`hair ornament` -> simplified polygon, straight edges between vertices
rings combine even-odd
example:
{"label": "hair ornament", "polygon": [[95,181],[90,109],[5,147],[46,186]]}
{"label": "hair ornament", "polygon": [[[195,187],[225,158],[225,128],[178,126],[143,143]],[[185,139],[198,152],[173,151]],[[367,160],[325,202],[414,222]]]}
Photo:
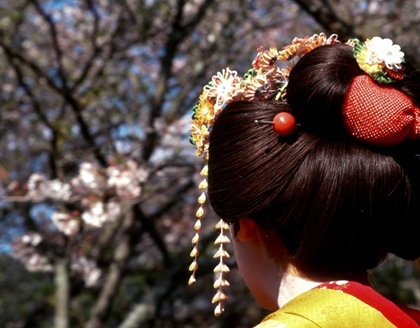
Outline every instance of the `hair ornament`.
{"label": "hair ornament", "polygon": [[357,39],[351,39],[346,43],[353,46],[353,53],[356,60],[362,70],[369,75],[376,81],[380,83],[391,83],[397,80],[400,80],[404,78],[404,68],[403,64],[405,63],[404,56],[400,46],[396,44],[393,44],[393,41],[387,38],[383,39],[379,37],[373,37],[372,39],[368,39],[364,42],[362,42]]}
{"label": "hair ornament", "polygon": [[[275,46],[265,50],[261,47],[257,49],[257,54],[252,62],[252,66],[241,78],[235,70],[226,68],[219,72],[205,85],[197,103],[193,109],[191,124],[191,143],[196,146],[196,154],[201,157],[205,164],[200,174],[202,180],[199,184],[200,195],[198,199],[199,208],[196,213],[195,233],[192,239],[193,249],[189,255],[194,258],[189,268],[192,273],[188,284],[196,282],[195,273],[198,268],[199,242],[202,219],[205,215],[204,206],[206,200],[209,151],[209,137],[213,124],[226,105],[234,101],[266,101],[270,100],[285,101],[290,72],[299,59],[319,46],[340,43],[336,34],[327,37],[323,32],[309,37],[293,39],[292,43],[278,50]],[[350,135],[361,141],[380,146],[393,146],[407,139],[420,139],[420,108],[413,104],[410,98],[387,84],[404,78],[404,55],[399,45],[395,44],[389,39],[375,37],[362,42],[355,38],[345,43],[353,48],[353,54],[359,66],[366,74],[358,76],[352,81],[345,100],[342,113],[345,127]],[[225,247],[230,241],[227,235],[228,226],[222,219],[214,227],[219,233],[215,243],[218,248],[214,256],[220,260],[214,269],[215,279],[213,286],[217,291],[211,301],[216,304],[215,315],[220,315],[224,310],[224,302],[229,298],[223,291],[230,283],[224,278],[229,269],[224,260],[230,257]],[[294,131],[296,124],[294,117],[290,113],[280,112],[271,120],[259,120],[255,123],[272,124],[275,132],[285,137]],[[284,67],[279,66],[278,61],[290,62]]]}
{"label": "hair ornament", "polygon": [[312,50],[320,46],[328,44],[332,44],[341,43],[338,39],[338,34],[332,34],[328,39],[324,33],[319,34],[315,34],[311,37],[307,36],[304,38],[294,38],[291,45],[284,46],[281,52],[280,50],[278,57],[278,60],[288,61],[296,57],[299,59],[300,58]]}
{"label": "hair ornament", "polygon": [[[257,49],[257,54],[252,62],[252,66],[242,77],[238,76],[237,72],[228,68],[224,69],[213,76],[210,82],[204,87],[197,103],[193,109],[190,132],[191,132],[190,142],[196,146],[196,155],[202,157],[203,162],[208,162],[209,136],[213,123],[226,105],[234,101],[257,101],[272,100],[285,101],[290,71],[299,58],[315,48],[327,44],[339,43],[336,35],[331,35],[328,39],[323,32],[310,37],[300,38],[295,38],[292,43],[279,51],[275,46],[265,50],[261,47]],[[214,271],[217,277],[213,287],[218,290],[212,301],[218,303],[215,310],[215,315],[220,315],[224,309],[224,301],[228,298],[222,289],[230,284],[224,277],[224,273],[230,272],[223,260],[230,257],[224,246],[231,242],[225,233],[228,229],[228,225],[222,220],[214,228],[220,232],[215,243],[219,248],[215,256],[219,258],[219,262]],[[199,185],[200,195],[198,199],[199,207],[196,213],[197,220],[194,225],[195,233],[192,239],[193,249],[190,255],[194,259],[189,268],[192,273],[189,280],[189,284],[193,284],[196,280],[195,275],[198,265],[197,259],[199,254],[198,245],[200,237],[201,221],[205,213],[203,208],[206,198],[208,168],[206,164],[200,174],[202,179]],[[279,135],[289,135],[295,127],[295,121],[292,115],[288,113],[279,113],[270,123]],[[287,61],[292,61],[290,65],[283,68],[278,67],[278,61]]]}
{"label": "hair ornament", "polygon": [[400,91],[387,85],[376,84],[373,79],[366,75],[360,75],[353,79],[343,106],[343,116],[344,124],[349,134],[353,137],[361,141],[378,146],[391,146],[396,145],[407,139],[420,139],[420,108],[414,105],[410,98]]}
{"label": "hair ornament", "polygon": [[[407,138],[412,139],[420,138],[420,110],[403,93],[383,84],[379,85],[374,82],[389,83],[404,78],[404,54],[399,47],[389,39],[375,37],[362,42],[357,39],[349,40],[346,44],[352,47],[354,56],[361,69],[368,74],[356,77],[351,85],[343,107],[344,122],[349,134],[355,138],[368,143],[387,146],[396,144]],[[292,43],[278,50],[275,46],[265,50],[261,47],[257,49],[257,54],[252,62],[252,66],[241,78],[235,70],[226,68],[219,72],[205,85],[197,103],[194,107],[191,122],[191,143],[196,146],[196,153],[206,163],[209,158],[209,136],[214,122],[226,105],[234,101],[266,101],[270,100],[285,101],[290,71],[300,58],[319,46],[340,43],[336,34],[327,37],[323,32],[309,37],[293,39]],[[224,311],[224,303],[228,298],[223,289],[230,284],[223,275],[230,271],[224,262],[230,256],[224,246],[231,242],[226,234],[229,226],[221,219],[214,228],[220,232],[215,243],[218,247],[215,257],[220,259],[214,270],[216,277],[214,287],[217,291],[212,301],[217,304],[214,314],[219,315]],[[196,282],[195,274],[198,267],[197,259],[199,254],[198,245],[200,237],[201,221],[205,214],[204,207],[206,199],[208,168],[206,164],[200,173],[202,179],[199,184],[200,194],[198,201],[199,207],[196,213],[195,233],[192,239],[193,249],[190,254],[193,259],[189,269],[192,273],[188,284]],[[276,115],[273,120],[260,120],[255,123],[272,124],[275,132],[282,136],[286,136],[293,132],[297,124],[291,113],[283,112]],[[289,62],[283,67],[279,66],[280,61]]]}
{"label": "hair ornament", "polygon": [[295,129],[296,125],[295,119],[293,115],[287,112],[279,112],[273,119],[273,121],[261,120],[256,120],[255,123],[266,124],[272,124],[274,130],[278,135],[283,136],[287,136],[291,134]]}

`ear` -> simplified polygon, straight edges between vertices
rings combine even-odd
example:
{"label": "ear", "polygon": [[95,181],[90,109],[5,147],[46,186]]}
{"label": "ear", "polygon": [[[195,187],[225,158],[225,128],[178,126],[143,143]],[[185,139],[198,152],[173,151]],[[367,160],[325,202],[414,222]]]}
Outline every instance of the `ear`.
{"label": "ear", "polygon": [[244,217],[239,220],[239,230],[237,233],[237,237],[239,241],[244,242],[248,241],[256,235],[257,226],[254,220],[248,217]]}

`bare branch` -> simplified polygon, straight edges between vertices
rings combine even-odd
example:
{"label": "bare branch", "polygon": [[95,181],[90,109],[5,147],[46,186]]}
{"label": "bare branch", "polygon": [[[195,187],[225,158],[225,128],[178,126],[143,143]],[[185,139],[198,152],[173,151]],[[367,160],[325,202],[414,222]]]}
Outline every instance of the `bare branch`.
{"label": "bare branch", "polygon": [[103,287],[96,303],[94,307],[90,318],[85,327],[88,328],[99,328],[103,327],[108,310],[117,294],[118,289],[122,279],[129,258],[132,251],[131,246],[132,230],[135,223],[135,218],[132,210],[126,208],[122,211],[124,216],[124,220],[121,228],[121,234],[115,249],[113,257],[113,261],[110,266],[106,281]]}
{"label": "bare branch", "polygon": [[126,0],[118,0],[119,4],[120,2],[123,8],[124,8],[128,15],[132,23],[136,23],[138,21],[137,16],[138,15],[134,13],[128,4]]}
{"label": "bare branch", "polygon": [[105,158],[102,154],[93,137],[89,130],[88,124],[87,124],[82,115],[82,109],[79,103],[73,96],[69,90],[61,88],[50,78],[44,73],[40,67],[33,62],[26,58],[22,55],[14,51],[7,45],[1,40],[1,32],[0,35],[0,47],[2,47],[8,57],[19,60],[23,64],[28,67],[40,78],[45,79],[50,87],[60,95],[62,96],[64,100],[68,103],[74,114],[77,122],[79,126],[82,136],[87,143],[93,150],[95,156],[98,162],[104,167],[106,166],[107,162]]}
{"label": "bare branch", "polygon": [[[141,302],[135,305],[118,328],[135,328],[145,326],[154,327],[153,321],[158,318],[164,301],[170,293],[174,291],[180,284],[187,285],[186,273],[190,259],[188,255],[189,251],[189,248],[179,253],[176,259],[174,259],[173,264],[169,269],[165,270],[165,275],[159,280],[158,285],[153,288],[149,293],[144,296]],[[214,268],[213,264],[208,261],[200,265],[200,274],[205,275],[212,273]],[[214,239],[214,234],[210,233],[202,237],[201,243],[206,248],[208,244],[212,244]]]}
{"label": "bare branch", "polygon": [[94,18],[93,29],[90,42],[93,50],[92,54],[86,63],[80,75],[76,80],[73,85],[71,90],[73,91],[85,80],[89,73],[92,67],[95,60],[101,52],[101,48],[97,46],[96,39],[98,34],[99,28],[100,17],[97,12],[93,3],[92,0],[84,0],[87,6]]}
{"label": "bare branch", "polygon": [[37,65],[32,61],[27,58],[26,58],[21,54],[17,52],[16,52],[2,40],[3,35],[1,31],[0,32],[0,47],[4,50],[7,55],[8,56],[15,59],[19,61],[24,65],[31,69],[34,73],[34,74],[40,78],[45,80],[50,88],[61,94],[62,90],[38,65]]}
{"label": "bare branch", "polygon": [[[125,46],[119,49],[118,50],[117,44],[122,29],[123,24],[125,24],[123,17],[119,17],[117,25],[113,31],[108,33],[111,35],[108,42],[109,49],[103,59],[103,63],[94,73],[90,78],[91,81],[97,81],[103,75],[104,71],[108,64],[110,60],[112,60],[117,53],[123,52],[138,41],[127,42]],[[72,91],[76,89],[86,79],[92,68],[95,60],[100,54],[105,52],[104,47],[96,49],[95,45],[95,50],[87,61],[86,65],[82,71],[81,75],[76,80],[72,89]],[[91,36],[94,37],[94,35]]]}
{"label": "bare branch", "polygon": [[106,167],[107,161],[101,152],[101,151],[90,131],[89,126],[85,120],[82,115],[82,109],[78,101],[68,92],[63,93],[63,97],[70,106],[75,116],[80,129],[80,131],[84,139],[92,149],[94,153],[96,159],[102,167]]}
{"label": "bare branch", "polygon": [[143,148],[142,159],[148,161],[154,150],[158,139],[158,135],[154,128],[154,123],[155,119],[161,116],[164,99],[168,89],[168,82],[171,76],[174,59],[180,45],[189,34],[194,27],[202,20],[207,10],[214,1],[212,0],[205,0],[200,7],[195,16],[189,23],[182,25],[183,13],[186,2],[185,0],[177,0],[177,9],[165,47],[164,55],[162,57],[160,61],[160,70],[159,77],[156,83],[156,89],[152,100],[151,109],[147,124],[147,133]]}
{"label": "bare branch", "polygon": [[46,22],[49,28],[51,40],[52,40],[54,50],[58,66],[58,72],[64,89],[67,89],[67,78],[63,67],[62,58],[63,53],[58,41],[58,33],[55,24],[53,20],[45,11],[42,7],[37,0],[29,0],[34,6],[36,10]]}
{"label": "bare branch", "polygon": [[157,231],[155,225],[155,221],[145,215],[139,206],[134,206],[134,213],[136,217],[141,223],[144,230],[146,232],[150,235],[153,240],[155,244],[162,254],[163,258],[164,266],[169,268],[172,262],[172,261],[168,250],[164,241],[161,236]]}
{"label": "bare branch", "polygon": [[14,62],[13,58],[7,55],[8,60],[10,64],[13,68],[16,74],[19,84],[23,89],[27,95],[30,99],[33,107],[36,113],[40,119],[50,130],[52,134],[51,143],[51,148],[48,152],[49,156],[50,171],[52,179],[57,178],[58,174],[58,168],[56,160],[58,153],[57,142],[58,136],[58,132],[55,127],[51,124],[46,116],[43,112],[40,104],[33,93],[31,89],[24,80],[24,76],[21,70],[19,65]]}
{"label": "bare branch", "polygon": [[314,5],[313,1],[309,0],[294,0],[298,5],[311,16],[315,19],[315,21],[328,31],[340,35],[340,37],[351,37],[362,38],[361,36],[357,35],[355,31],[353,26],[341,19],[333,9],[328,1],[329,0],[322,0],[321,5],[317,6]]}

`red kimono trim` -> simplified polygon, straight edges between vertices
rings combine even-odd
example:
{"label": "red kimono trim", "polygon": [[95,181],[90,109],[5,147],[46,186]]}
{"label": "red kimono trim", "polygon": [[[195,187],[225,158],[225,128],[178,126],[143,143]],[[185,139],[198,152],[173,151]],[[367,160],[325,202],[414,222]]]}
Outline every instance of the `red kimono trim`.
{"label": "red kimono trim", "polygon": [[416,328],[420,327],[420,311],[404,306],[398,306],[375,291],[371,287],[360,284],[361,283],[346,281],[333,281],[324,283],[316,287],[315,289],[322,289],[324,288],[342,291],[357,298],[367,304],[376,309],[393,324],[397,327],[410,328]]}

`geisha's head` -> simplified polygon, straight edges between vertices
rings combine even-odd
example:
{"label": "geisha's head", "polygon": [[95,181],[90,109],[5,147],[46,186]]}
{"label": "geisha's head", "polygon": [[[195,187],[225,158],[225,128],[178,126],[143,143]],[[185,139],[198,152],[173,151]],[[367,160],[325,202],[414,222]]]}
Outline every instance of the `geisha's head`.
{"label": "geisha's head", "polygon": [[[272,308],[269,292],[274,279],[269,279],[270,271],[288,273],[292,267],[293,274],[319,281],[330,279],[364,279],[367,270],[376,266],[390,253],[412,260],[420,257],[420,245],[417,238],[420,227],[420,111],[420,74],[397,55],[372,68],[368,63],[375,44],[353,40],[346,44],[331,42],[305,52],[287,76],[287,87],[270,99],[233,100],[223,107],[211,127],[208,152],[208,196],[212,207],[219,217],[231,225],[238,264],[248,286],[263,306]],[[297,123],[288,135],[278,135],[270,123],[278,113],[289,112]],[[263,85],[258,91],[269,89]]]}

